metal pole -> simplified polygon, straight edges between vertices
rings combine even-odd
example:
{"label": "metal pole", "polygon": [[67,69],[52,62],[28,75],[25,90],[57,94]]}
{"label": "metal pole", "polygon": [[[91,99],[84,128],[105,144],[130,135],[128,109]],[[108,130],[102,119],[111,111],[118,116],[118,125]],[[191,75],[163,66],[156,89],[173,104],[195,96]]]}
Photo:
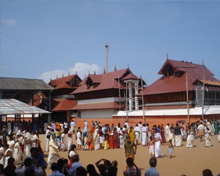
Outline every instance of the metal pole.
{"label": "metal pole", "polygon": [[144,104],[143,91],[144,90],[143,87],[143,80],[141,75],[141,79],[142,93],[142,103],[143,117],[143,123],[145,124],[146,123],[145,116]]}
{"label": "metal pole", "polygon": [[105,45],[106,49],[106,73],[108,73],[108,50],[109,46],[107,44]]}
{"label": "metal pole", "polygon": [[205,91],[204,93],[204,88],[205,82],[204,84],[205,78],[205,66],[203,61],[202,60],[203,70],[203,84],[202,97],[202,121],[204,117],[204,106],[205,100],[204,102],[204,97]]}
{"label": "metal pole", "polygon": [[189,114],[189,105],[188,92],[188,75],[186,72],[186,91],[187,105],[187,115],[188,123],[190,123]]}
{"label": "metal pole", "polygon": [[[51,91],[49,91],[49,112],[51,112]],[[48,123],[52,122],[51,121],[51,113],[49,114]]]}
{"label": "metal pole", "polygon": [[119,75],[118,77],[118,81],[119,93],[119,112],[121,109],[121,97],[120,88]]}

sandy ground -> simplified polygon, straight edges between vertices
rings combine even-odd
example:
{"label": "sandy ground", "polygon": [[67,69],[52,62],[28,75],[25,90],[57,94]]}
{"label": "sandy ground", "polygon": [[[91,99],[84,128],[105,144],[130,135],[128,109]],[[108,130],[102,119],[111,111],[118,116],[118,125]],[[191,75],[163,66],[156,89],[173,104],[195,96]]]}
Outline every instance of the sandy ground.
{"label": "sandy ground", "polygon": [[[200,143],[199,139],[194,140],[195,148],[186,148],[186,141],[184,141],[182,147],[175,147],[173,154],[174,157],[171,160],[168,156],[168,149],[167,145],[161,146],[162,153],[168,157],[166,157],[157,159],[157,167],[156,167],[160,174],[160,176],[179,176],[183,174],[190,176],[198,176],[202,175],[202,171],[207,168],[211,170],[214,176],[220,173],[220,167],[218,166],[220,162],[220,154],[219,147],[220,149],[220,144],[217,139],[217,135],[211,137],[211,141],[213,146],[208,148],[204,147],[204,141]],[[123,176],[123,172],[126,167],[126,162],[124,149],[108,149],[110,150],[87,151],[78,151],[80,157],[80,161],[85,168],[89,164],[95,164],[96,161],[102,158],[108,159],[109,161],[116,160],[118,161],[118,176]],[[149,162],[150,156],[147,148],[140,145],[138,145],[137,153],[135,158],[135,162],[138,167],[141,168],[142,175],[144,175],[145,170],[149,168]],[[39,135],[42,142],[42,149],[45,151],[45,135]],[[59,153],[62,158],[67,158],[67,151]],[[49,153],[45,152],[45,158],[47,162],[47,159],[48,154]],[[47,169],[47,175],[51,174],[51,170]],[[74,145],[76,142],[74,139]]]}

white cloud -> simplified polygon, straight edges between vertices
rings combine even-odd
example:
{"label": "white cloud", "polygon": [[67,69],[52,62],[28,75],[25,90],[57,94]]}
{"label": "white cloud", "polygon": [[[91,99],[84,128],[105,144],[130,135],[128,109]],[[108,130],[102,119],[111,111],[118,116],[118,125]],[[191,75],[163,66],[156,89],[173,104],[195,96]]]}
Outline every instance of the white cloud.
{"label": "white cloud", "polygon": [[17,23],[17,21],[13,19],[9,19],[7,20],[2,20],[2,23],[7,24],[9,26],[15,26]]}
{"label": "white cloud", "polygon": [[71,75],[77,73],[81,79],[84,79],[85,75],[89,75],[87,74],[89,73],[93,74],[95,69],[96,73],[99,73],[100,69],[100,67],[99,66],[95,64],[90,64],[92,65],[85,63],[78,62],[74,65],[75,66],[66,70],[58,70],[48,71],[44,72],[39,78],[39,79],[43,79],[47,84],[50,80],[50,78],[55,79],[57,74],[59,78],[63,76],[61,75],[64,74],[64,76],[67,76],[69,71]]}

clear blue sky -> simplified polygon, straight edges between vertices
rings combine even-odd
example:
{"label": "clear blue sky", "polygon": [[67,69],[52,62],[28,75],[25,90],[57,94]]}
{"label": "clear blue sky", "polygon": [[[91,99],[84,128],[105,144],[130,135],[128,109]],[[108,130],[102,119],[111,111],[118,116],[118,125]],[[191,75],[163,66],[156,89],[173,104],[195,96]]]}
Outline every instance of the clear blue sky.
{"label": "clear blue sky", "polygon": [[169,59],[190,61],[194,63],[202,63],[203,59],[206,66],[214,73],[216,78],[220,80],[220,2],[214,1],[210,2],[200,1],[191,2],[187,1],[172,2],[132,1],[68,1],[63,1],[35,1],[31,2],[23,1],[18,2],[12,1],[1,1],[1,58],[0,73],[2,77],[42,78],[47,81],[50,77],[55,78],[58,73],[60,78],[62,71],[66,74],[70,70],[72,75],[76,70],[83,79],[90,69],[90,74],[95,69],[97,73],[102,73],[105,66],[105,47],[106,42],[110,46],[109,53],[109,71],[113,71],[115,65],[120,69],[129,67],[134,74],[138,76],[142,75],[149,85],[153,82],[160,76],[156,74],[162,66],[166,59],[166,53],[169,53]]}

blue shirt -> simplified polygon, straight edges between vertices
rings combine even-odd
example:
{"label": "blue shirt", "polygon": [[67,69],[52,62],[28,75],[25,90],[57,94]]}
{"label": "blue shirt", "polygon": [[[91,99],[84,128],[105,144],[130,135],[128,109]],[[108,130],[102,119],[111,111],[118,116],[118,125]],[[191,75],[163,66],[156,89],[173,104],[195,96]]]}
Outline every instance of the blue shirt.
{"label": "blue shirt", "polygon": [[52,172],[49,176],[65,176],[65,175],[61,173],[57,170],[53,171]]}
{"label": "blue shirt", "polygon": [[72,176],[76,176],[76,170],[77,168],[82,166],[82,164],[78,162],[74,162],[72,165],[72,167],[68,170],[68,174]]}
{"label": "blue shirt", "polygon": [[155,167],[152,167],[147,170],[146,171],[144,176],[159,176],[159,173]]}
{"label": "blue shirt", "polygon": [[[45,168],[46,169],[47,168],[47,164],[45,160],[44,161],[44,157],[43,154],[38,154],[38,156],[37,161],[40,166]],[[30,158],[33,160],[37,160],[31,156]]]}

